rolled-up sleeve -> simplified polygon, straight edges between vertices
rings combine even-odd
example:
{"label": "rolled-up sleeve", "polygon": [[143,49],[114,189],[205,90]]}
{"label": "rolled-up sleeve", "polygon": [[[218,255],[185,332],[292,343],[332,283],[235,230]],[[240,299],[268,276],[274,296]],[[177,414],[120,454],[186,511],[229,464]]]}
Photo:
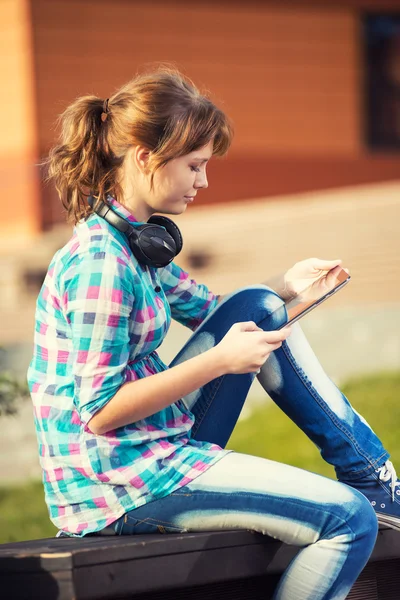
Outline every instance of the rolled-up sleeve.
{"label": "rolled-up sleeve", "polygon": [[160,270],[160,278],[163,289],[171,308],[171,316],[177,321],[194,331],[204,320],[216,306],[218,302],[218,297],[203,284],[199,284],[190,278],[189,274],[172,261],[170,264]]}
{"label": "rolled-up sleeve", "polygon": [[63,311],[69,326],[72,345],[72,365],[74,381],[74,402],[82,422],[87,424],[91,417],[111,399],[125,381],[125,370],[129,355],[129,321],[134,302],[134,275],[131,268],[124,260],[110,252],[100,251],[79,256],[69,268],[63,283],[62,295]]}

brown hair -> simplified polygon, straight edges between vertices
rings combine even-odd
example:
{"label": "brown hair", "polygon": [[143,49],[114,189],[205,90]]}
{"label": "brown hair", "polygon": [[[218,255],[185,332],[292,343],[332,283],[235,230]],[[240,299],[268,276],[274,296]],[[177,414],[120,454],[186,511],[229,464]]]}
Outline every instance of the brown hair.
{"label": "brown hair", "polygon": [[199,149],[214,139],[213,154],[220,157],[227,152],[233,137],[232,125],[222,110],[216,107],[206,95],[202,95],[192,81],[172,67],[162,67],[153,72],[137,76],[119,89],[106,101],[92,95],[78,97],[58,118],[62,127],[59,143],[51,149],[48,158],[41,164],[48,165],[47,181],[53,180],[67,214],[68,221],[75,223],[93,212],[87,203],[87,196],[91,191],[104,200],[109,193],[123,204],[123,191],[118,181],[119,170],[129,149],[134,145],[142,145],[151,151],[149,164],[152,185],[155,171],[173,159]]}

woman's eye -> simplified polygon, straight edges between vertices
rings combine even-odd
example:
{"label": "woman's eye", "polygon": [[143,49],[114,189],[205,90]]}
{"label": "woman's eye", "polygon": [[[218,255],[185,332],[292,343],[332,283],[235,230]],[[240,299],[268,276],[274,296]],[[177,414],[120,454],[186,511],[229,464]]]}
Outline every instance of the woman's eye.
{"label": "woman's eye", "polygon": [[196,172],[200,172],[200,168],[198,167],[194,167],[192,166],[190,167],[192,171]]}

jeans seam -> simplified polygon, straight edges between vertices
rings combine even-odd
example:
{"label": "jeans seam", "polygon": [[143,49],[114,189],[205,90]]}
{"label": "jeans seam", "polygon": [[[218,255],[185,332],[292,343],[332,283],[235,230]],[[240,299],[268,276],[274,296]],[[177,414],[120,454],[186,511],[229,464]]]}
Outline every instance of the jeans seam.
{"label": "jeans seam", "polygon": [[154,524],[167,525],[175,529],[179,529],[179,527],[175,526],[173,523],[159,519],[156,519],[149,517],[144,520],[150,524]]}
{"label": "jeans seam", "polygon": [[[136,522],[132,524],[130,522],[130,526],[136,527],[141,524],[149,524],[151,525],[156,524],[168,525],[175,528],[176,529],[178,529],[178,527],[174,526],[173,523],[157,519],[155,519],[151,517],[146,517],[142,519],[136,519],[134,516],[133,518]],[[126,522],[129,522],[129,517],[128,519]]]}
{"label": "jeans seam", "polygon": [[[135,527],[140,524],[146,522],[146,519],[143,519],[139,520],[134,517],[132,517],[136,522],[134,524],[130,523],[131,526]],[[128,515],[128,518],[126,522],[125,520],[125,525],[130,520]]]}
{"label": "jeans seam", "polygon": [[[207,401],[207,405],[201,413],[196,415],[194,424],[192,428],[193,435],[195,434],[199,428],[204,418],[211,406],[221,385],[225,378],[225,374],[216,380],[217,382],[214,387],[214,388],[211,392]],[[218,382],[219,379],[219,384]],[[197,428],[196,426],[197,423]]]}
{"label": "jeans seam", "polygon": [[[282,344],[282,349],[284,352],[295,373],[303,384],[314,398],[320,407],[336,426],[339,431],[349,440],[355,449],[369,464],[362,469],[350,472],[354,475],[370,470],[372,466],[375,469],[382,458],[387,455],[386,451],[378,458],[373,461],[367,456],[365,455],[355,439],[342,425],[336,418],[335,414],[331,410],[326,404],[323,399],[314,388],[309,386],[300,372],[295,360],[285,340]],[[322,399],[324,405],[320,404]]]}
{"label": "jeans seam", "polygon": [[[161,533],[166,533],[165,527],[172,529],[177,531],[175,532],[182,532],[182,528],[175,526],[173,523],[159,519],[155,519],[150,517],[146,517],[146,518],[138,520],[136,518],[132,518],[137,522],[131,523],[130,521],[129,526],[133,529],[137,528],[141,524],[153,526],[156,526]],[[122,534],[123,527],[121,527],[119,534]],[[124,523],[128,523],[129,520]]]}

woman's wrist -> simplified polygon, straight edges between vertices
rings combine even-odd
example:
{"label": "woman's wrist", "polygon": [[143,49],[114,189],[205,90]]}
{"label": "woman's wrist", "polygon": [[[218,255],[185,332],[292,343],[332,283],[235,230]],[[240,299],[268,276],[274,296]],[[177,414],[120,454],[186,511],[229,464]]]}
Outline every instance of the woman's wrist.
{"label": "woman's wrist", "polygon": [[278,294],[284,301],[288,301],[294,297],[295,295],[291,289],[286,277],[288,272],[287,272],[277,275],[264,283]]}
{"label": "woman's wrist", "polygon": [[288,282],[287,272],[283,274],[282,280],[283,280],[281,293],[279,294],[283,300],[288,301],[292,300],[296,295],[296,294],[293,290]]}
{"label": "woman's wrist", "polygon": [[208,364],[208,368],[212,374],[214,379],[229,373],[229,366],[227,365],[223,355],[218,346],[217,345],[207,351],[206,352]]}

